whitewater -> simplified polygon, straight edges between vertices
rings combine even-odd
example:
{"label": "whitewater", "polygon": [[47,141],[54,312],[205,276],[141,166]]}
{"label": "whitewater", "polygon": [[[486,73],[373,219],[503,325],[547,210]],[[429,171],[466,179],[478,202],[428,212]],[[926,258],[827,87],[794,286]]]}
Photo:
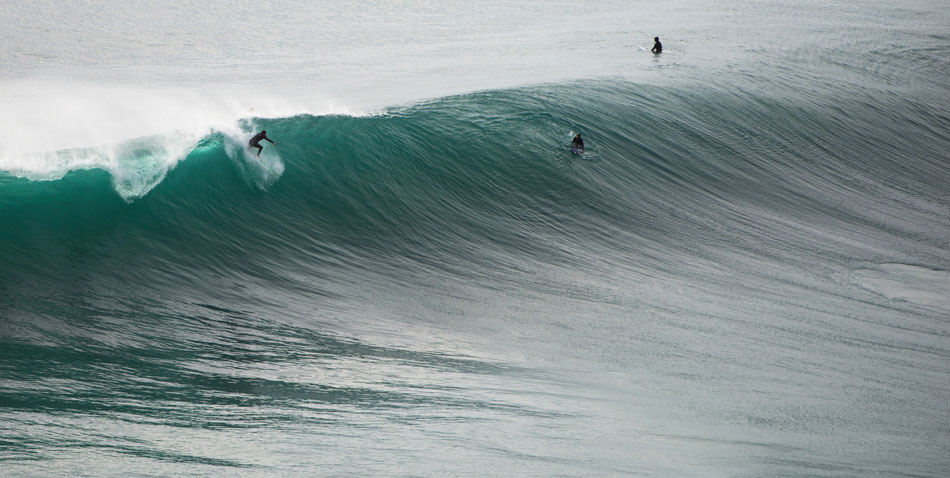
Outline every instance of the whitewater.
{"label": "whitewater", "polygon": [[[941,2],[670,2],[396,2],[262,4],[228,0],[211,4],[8,2],[0,5],[0,420],[0,473],[4,476],[886,476],[941,477],[950,474],[950,64],[950,13]],[[247,148],[247,139],[262,129],[272,138],[259,158]],[[577,132],[588,146],[583,156],[568,151]],[[663,54],[649,53],[655,35],[663,41]]]}

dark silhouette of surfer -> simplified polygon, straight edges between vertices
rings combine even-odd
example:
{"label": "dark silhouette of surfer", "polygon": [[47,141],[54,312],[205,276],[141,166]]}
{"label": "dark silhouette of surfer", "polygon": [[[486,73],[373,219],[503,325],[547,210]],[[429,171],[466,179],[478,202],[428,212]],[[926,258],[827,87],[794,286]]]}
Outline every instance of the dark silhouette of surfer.
{"label": "dark silhouette of surfer", "polygon": [[571,148],[572,152],[584,152],[584,143],[579,132],[573,139],[571,144]]}
{"label": "dark silhouette of surfer", "polygon": [[655,37],[654,40],[655,41],[654,45],[650,51],[656,54],[662,53],[662,45],[658,37]]}
{"label": "dark silhouette of surfer", "polygon": [[250,139],[249,144],[249,149],[258,148],[258,158],[263,150],[263,146],[259,144],[261,140],[265,140],[275,145],[277,144],[266,136],[266,130],[262,130],[262,131]]}

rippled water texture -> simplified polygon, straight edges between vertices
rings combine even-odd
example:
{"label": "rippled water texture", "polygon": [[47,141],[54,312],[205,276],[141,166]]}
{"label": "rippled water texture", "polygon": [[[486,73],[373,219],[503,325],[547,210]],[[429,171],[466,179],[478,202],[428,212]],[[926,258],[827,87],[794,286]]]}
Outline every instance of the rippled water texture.
{"label": "rippled water texture", "polygon": [[[950,118],[948,9],[936,2],[889,3],[757,2],[518,2],[403,2],[263,4],[230,1],[204,5],[13,2],[0,9],[0,209],[0,473],[4,476],[946,476],[950,470],[950,329]],[[248,137],[265,128],[272,140],[259,157],[246,148]],[[585,137],[586,153],[574,156],[567,147],[577,132]],[[664,54],[649,53],[653,36],[662,37]]]}

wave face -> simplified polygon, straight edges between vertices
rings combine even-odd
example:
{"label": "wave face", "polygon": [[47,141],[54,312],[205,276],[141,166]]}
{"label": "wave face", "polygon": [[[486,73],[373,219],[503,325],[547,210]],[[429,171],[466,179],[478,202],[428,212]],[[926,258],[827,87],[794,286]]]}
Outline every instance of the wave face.
{"label": "wave face", "polygon": [[[622,257],[648,250],[675,248],[687,251],[709,246],[703,237],[784,240],[826,241],[799,229],[810,223],[823,236],[845,228],[860,239],[916,237],[943,247],[947,221],[942,208],[947,176],[945,118],[933,112],[930,126],[900,115],[885,103],[794,104],[782,99],[666,89],[606,81],[462,95],[367,117],[303,116],[254,122],[278,140],[277,148],[265,142],[265,155],[256,159],[235,134],[214,133],[201,139],[179,166],[168,173],[165,161],[152,165],[156,150],[167,150],[162,137],[137,139],[112,154],[123,168],[75,170],[58,181],[34,181],[6,176],[2,184],[3,260],[8,264],[41,251],[42,260],[6,269],[17,279],[47,287],[62,281],[61,268],[73,265],[69,244],[86,243],[90,254],[154,257],[189,270],[276,271],[323,256],[374,258],[374,262],[320,266],[332,269],[393,267],[422,271],[455,265],[459,272],[512,255],[546,264],[595,261],[590,255]],[[132,263],[98,270],[143,285],[161,282],[162,272]],[[577,131],[586,134],[589,150],[583,157],[566,154],[564,146]],[[132,188],[124,178],[142,170],[149,188]]]}
{"label": "wave face", "polygon": [[[423,474],[481,460],[526,474],[620,474],[634,466],[648,473],[688,475],[731,456],[728,467],[763,474],[829,476],[885,469],[929,476],[947,468],[949,344],[945,341],[950,262],[950,139],[947,106],[889,95],[742,92],[716,85],[695,89],[601,80],[464,94],[362,117],[309,115],[244,121],[238,130],[206,134],[177,161],[155,160],[156,151],[171,151],[162,137],[144,138],[115,154],[114,168],[83,162],[56,180],[0,175],[0,325],[4,420],[14,437],[1,443],[13,466],[52,459],[49,473],[88,462],[80,447],[118,458],[100,472],[122,472],[122,463],[144,460],[167,472],[284,471],[285,460],[345,472],[320,439],[372,456],[362,469],[379,472],[396,463]],[[275,141],[259,159],[245,152],[244,135],[263,127]],[[45,427],[85,423],[69,440],[49,439]],[[583,133],[588,152],[573,156],[566,147],[575,133]],[[694,456],[697,470],[684,469],[671,456]],[[401,457],[425,453],[418,470]],[[416,431],[408,444],[396,439],[407,426]],[[183,434],[197,448],[175,444],[170,437]],[[865,443],[843,451],[838,442]],[[214,444],[231,440],[241,451]]]}

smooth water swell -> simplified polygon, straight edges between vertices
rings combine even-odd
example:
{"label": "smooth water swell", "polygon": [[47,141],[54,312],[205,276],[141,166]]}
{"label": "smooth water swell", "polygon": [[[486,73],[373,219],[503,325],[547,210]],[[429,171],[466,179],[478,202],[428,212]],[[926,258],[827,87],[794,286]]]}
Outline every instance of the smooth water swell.
{"label": "smooth water swell", "polygon": [[[145,195],[126,203],[113,170],[76,170],[53,182],[4,176],[0,188],[3,419],[5,469],[63,474],[70,468],[117,474],[144,468],[167,474],[278,473],[320,467],[332,474],[435,474],[477,469],[487,474],[704,475],[710,468],[740,475],[940,475],[948,430],[946,308],[898,290],[943,290],[948,252],[946,105],[917,103],[902,97],[830,96],[802,90],[765,94],[709,85],[700,90],[605,80],[466,94],[362,117],[302,116],[257,121],[279,144],[265,147],[277,175],[245,154],[239,135],[211,133]],[[583,132],[590,151],[582,158],[564,148],[574,132]]]}

